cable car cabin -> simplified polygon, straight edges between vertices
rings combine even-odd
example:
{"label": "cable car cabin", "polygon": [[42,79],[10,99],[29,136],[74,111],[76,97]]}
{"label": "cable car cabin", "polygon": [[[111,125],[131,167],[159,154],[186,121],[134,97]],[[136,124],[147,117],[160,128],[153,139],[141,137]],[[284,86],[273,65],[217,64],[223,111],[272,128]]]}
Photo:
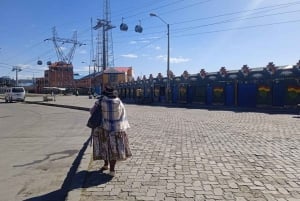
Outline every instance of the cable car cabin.
{"label": "cable car cabin", "polygon": [[44,63],[40,60],[38,60],[37,63],[38,65],[42,65]]}
{"label": "cable car cabin", "polygon": [[128,29],[128,25],[124,23],[123,22],[120,26],[120,30],[123,31],[127,31]]}
{"label": "cable car cabin", "polygon": [[135,32],[140,33],[142,33],[143,29],[140,25],[136,25],[135,28]]}

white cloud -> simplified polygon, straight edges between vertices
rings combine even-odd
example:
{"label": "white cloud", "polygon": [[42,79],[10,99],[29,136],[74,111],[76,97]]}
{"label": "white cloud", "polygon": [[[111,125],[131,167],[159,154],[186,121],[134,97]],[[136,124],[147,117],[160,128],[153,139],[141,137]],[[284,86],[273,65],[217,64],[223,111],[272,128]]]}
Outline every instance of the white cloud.
{"label": "white cloud", "polygon": [[125,54],[120,56],[123,56],[121,57],[130,58],[137,58],[138,56],[134,54]]}
{"label": "white cloud", "polygon": [[166,56],[162,55],[160,55],[155,58],[165,60],[167,59]]}
{"label": "white cloud", "polygon": [[151,49],[157,50],[161,50],[161,47],[159,46],[151,45],[146,46]]}
{"label": "white cloud", "polygon": [[82,54],[87,54],[87,51],[85,50],[81,50],[77,53]]}
{"label": "white cloud", "polygon": [[129,44],[133,44],[132,45],[139,43],[150,43],[150,41],[145,39],[140,39],[142,40],[134,40],[129,42]]}
{"label": "white cloud", "polygon": [[17,64],[18,67],[21,67],[21,69],[23,68],[27,68],[32,66],[28,64]]}
{"label": "white cloud", "polygon": [[189,58],[185,58],[179,57],[177,58],[170,58],[170,63],[175,63],[176,64],[181,63],[185,63],[190,61],[190,59]]}
{"label": "white cloud", "polygon": [[148,40],[142,40],[139,42],[144,43],[150,43],[150,41]]}
{"label": "white cloud", "polygon": [[[181,63],[185,63],[190,61],[190,60],[189,58],[177,57],[170,57],[170,63],[176,64]],[[167,57],[164,55],[160,55],[156,57],[156,58],[160,60],[167,61]]]}

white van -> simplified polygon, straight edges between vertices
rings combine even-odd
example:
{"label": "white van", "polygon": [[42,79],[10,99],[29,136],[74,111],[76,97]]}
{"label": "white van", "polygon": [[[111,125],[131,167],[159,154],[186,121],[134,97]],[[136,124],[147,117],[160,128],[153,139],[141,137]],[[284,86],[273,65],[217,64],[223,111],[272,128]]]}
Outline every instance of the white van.
{"label": "white van", "polygon": [[20,101],[25,101],[25,91],[24,87],[9,87],[11,88],[7,88],[5,92],[5,102]]}

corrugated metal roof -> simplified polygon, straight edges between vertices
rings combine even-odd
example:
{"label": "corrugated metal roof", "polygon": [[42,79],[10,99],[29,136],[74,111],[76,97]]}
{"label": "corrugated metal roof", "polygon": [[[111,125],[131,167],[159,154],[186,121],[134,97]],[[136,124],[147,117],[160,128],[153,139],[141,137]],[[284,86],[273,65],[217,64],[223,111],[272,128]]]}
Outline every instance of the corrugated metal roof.
{"label": "corrugated metal roof", "polygon": [[128,72],[128,70],[132,69],[132,67],[114,67],[115,69],[121,72]]}
{"label": "corrugated metal roof", "polygon": [[115,74],[124,73],[119,71],[115,68],[107,68],[104,72],[104,73],[109,74]]}

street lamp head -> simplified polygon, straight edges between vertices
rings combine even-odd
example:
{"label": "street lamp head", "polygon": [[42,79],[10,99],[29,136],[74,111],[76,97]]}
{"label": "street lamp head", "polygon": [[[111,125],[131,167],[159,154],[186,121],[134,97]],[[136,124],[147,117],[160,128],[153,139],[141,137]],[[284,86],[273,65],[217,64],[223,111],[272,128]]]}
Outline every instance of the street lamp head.
{"label": "street lamp head", "polygon": [[150,17],[156,17],[162,21],[163,23],[168,24],[167,22],[158,15],[154,13],[150,13]]}

